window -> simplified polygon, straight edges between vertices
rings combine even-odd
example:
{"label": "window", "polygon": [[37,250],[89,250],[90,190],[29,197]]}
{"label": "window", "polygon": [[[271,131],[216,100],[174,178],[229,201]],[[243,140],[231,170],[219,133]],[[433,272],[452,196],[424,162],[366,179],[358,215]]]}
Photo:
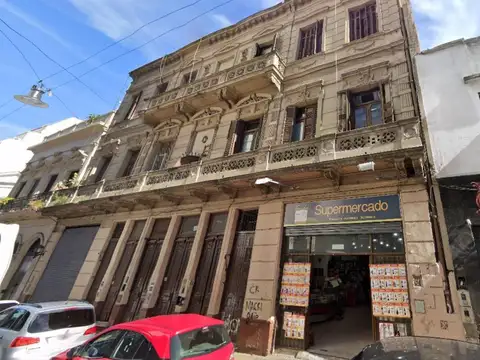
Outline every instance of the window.
{"label": "window", "polygon": [[176,359],[180,360],[198,356],[199,357],[212,353],[231,342],[228,334],[224,326],[212,326],[187,332],[176,336],[171,339],[170,350],[170,355],[171,359]]}
{"label": "window", "polygon": [[14,198],[16,198],[20,195],[26,184],[26,181],[24,181],[20,183],[16,190],[14,194],[12,194],[13,199]]}
{"label": "window", "polygon": [[378,31],[377,26],[377,22],[376,7],[375,3],[370,3],[354,10],[351,10],[349,15],[350,27],[350,41],[354,41],[366,37],[375,33]]}
{"label": "window", "polygon": [[189,72],[183,75],[183,77],[182,84],[184,85],[189,84],[195,81],[197,76],[197,70],[196,70]]}
{"label": "window", "polygon": [[300,30],[299,42],[297,59],[301,59],[312,55],[321,52],[322,44],[322,32],[323,22],[318,22]]}
{"label": "window", "polygon": [[366,92],[350,94],[350,100],[352,109],[351,128],[356,129],[374,125],[383,124],[382,113],[382,108],[381,93],[379,89],[377,89]]}
{"label": "window", "polygon": [[252,120],[250,121],[238,121],[237,126],[236,135],[237,137],[235,145],[234,153],[247,152],[255,150],[258,146],[259,139],[260,133],[260,120]]}
{"label": "window", "polygon": [[20,331],[30,316],[30,312],[20,307],[13,307],[15,308],[8,309],[0,313],[0,329],[6,329],[14,331]]}
{"label": "window", "polygon": [[46,193],[50,192],[58,176],[58,174],[53,174],[55,175],[51,175],[48,183],[44,191],[44,193]]}
{"label": "window", "polygon": [[88,358],[110,358],[113,352],[119,343],[121,339],[126,332],[122,330],[114,330],[104,334],[100,336],[94,340],[82,346],[76,350],[74,355],[79,357]]}
{"label": "window", "polygon": [[27,195],[27,198],[30,198],[34,193],[39,183],[40,179],[35,179]]}
{"label": "window", "polygon": [[122,174],[122,177],[130,176],[132,174],[134,167],[139,155],[140,150],[130,150],[127,155],[126,164]]}
{"label": "window", "polygon": [[273,42],[265,44],[256,44],[256,52],[255,56],[257,57],[265,55],[271,53],[273,50]]}
{"label": "window", "polygon": [[315,137],[316,118],[317,112],[317,105],[312,105],[306,107],[294,108],[294,116],[292,124],[292,130],[291,141],[301,141],[306,139],[310,139]]}
{"label": "window", "polygon": [[[151,360],[155,359],[156,352],[151,345],[145,338],[144,336],[136,332],[132,331],[127,331],[121,339],[118,344],[112,355],[113,359],[123,360],[132,359]],[[151,353],[153,349],[153,355]],[[158,359],[158,355],[156,358]]]}
{"label": "window", "polygon": [[156,91],[156,95],[159,95],[165,92],[166,92],[166,91],[168,87],[168,82],[162,82],[161,84],[157,86]]}
{"label": "window", "polygon": [[39,313],[30,325],[28,329],[29,333],[36,333],[61,329],[80,327],[90,326],[95,323],[93,309],[74,309],[57,312],[47,313]]}
{"label": "window", "polygon": [[171,147],[169,143],[161,143],[157,144],[154,150],[155,152],[152,160],[152,164],[150,170],[153,171],[164,169],[166,167],[170,152],[170,147]]}
{"label": "window", "polygon": [[108,167],[109,166],[112,159],[112,158],[111,154],[110,156],[106,156],[102,158],[100,163],[101,165],[98,169],[98,171],[95,178],[95,182],[98,182],[102,180]]}
{"label": "window", "polygon": [[136,112],[140,99],[142,95],[142,92],[140,92],[140,93],[134,96],[133,99],[132,103],[125,119],[125,120],[129,120],[133,118]]}

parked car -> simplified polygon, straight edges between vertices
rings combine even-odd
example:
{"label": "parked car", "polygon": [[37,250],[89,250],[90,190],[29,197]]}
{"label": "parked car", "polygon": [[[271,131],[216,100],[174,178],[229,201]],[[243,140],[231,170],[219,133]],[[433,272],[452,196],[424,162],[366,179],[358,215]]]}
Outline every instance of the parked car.
{"label": "parked car", "polygon": [[21,360],[25,359],[46,360],[65,350],[83,343],[88,340],[96,334],[95,313],[93,306],[87,302],[75,301],[64,301],[60,302],[51,302],[32,304],[20,304],[9,308],[0,312],[0,360]]}
{"label": "parked car", "polygon": [[234,347],[222,321],[195,314],[178,314],[174,315],[158,316],[115,325],[105,330],[94,338],[84,344],[56,356],[51,360],[78,360],[94,358],[99,359],[125,359],[148,360],[160,360],[164,359],[175,360],[187,359],[192,360],[233,360]]}
{"label": "parked car", "polygon": [[0,312],[8,308],[19,304],[19,302],[15,300],[0,300]]}
{"label": "parked car", "polygon": [[480,359],[480,345],[475,343],[471,343],[446,339],[419,337],[393,337],[375,343],[366,347],[355,357],[351,360],[427,360],[433,359],[438,360],[473,360]]}

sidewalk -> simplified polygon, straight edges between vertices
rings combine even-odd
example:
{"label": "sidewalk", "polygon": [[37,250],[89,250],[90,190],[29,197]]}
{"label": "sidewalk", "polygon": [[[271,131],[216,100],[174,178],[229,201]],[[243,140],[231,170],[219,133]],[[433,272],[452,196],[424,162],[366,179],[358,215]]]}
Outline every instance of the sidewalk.
{"label": "sidewalk", "polygon": [[295,355],[283,354],[276,354],[265,357],[259,356],[240,353],[235,353],[235,360],[293,360],[297,359],[304,360],[329,360],[334,358],[328,358],[311,354],[302,350]]}

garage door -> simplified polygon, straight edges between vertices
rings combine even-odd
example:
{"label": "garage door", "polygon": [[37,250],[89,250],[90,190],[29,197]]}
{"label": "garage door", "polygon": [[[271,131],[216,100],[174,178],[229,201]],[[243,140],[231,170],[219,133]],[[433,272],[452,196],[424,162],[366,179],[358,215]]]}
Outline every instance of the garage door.
{"label": "garage door", "polygon": [[30,302],[41,302],[48,301],[67,300],[80,270],[84,262],[91,245],[100,226],[95,226],[68,228],[66,229],[59,240],[50,258],[46,268],[41,278],[38,283]]}

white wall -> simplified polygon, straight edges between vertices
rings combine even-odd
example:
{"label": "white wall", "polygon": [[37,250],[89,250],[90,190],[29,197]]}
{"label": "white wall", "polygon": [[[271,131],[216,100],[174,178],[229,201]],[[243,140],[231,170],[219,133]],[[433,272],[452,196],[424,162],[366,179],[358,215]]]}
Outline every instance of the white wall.
{"label": "white wall", "polygon": [[33,154],[28,148],[43,141],[44,137],[48,136],[82,121],[73,117],[24,133],[20,134],[14,138],[6,139],[0,142],[0,198],[7,197],[18,179],[21,171],[25,168],[26,163],[32,158]]}
{"label": "white wall", "polygon": [[416,61],[423,102],[428,129],[430,143],[437,178],[442,178],[480,174],[480,78],[475,79],[465,82],[464,77],[480,74],[480,38],[466,40],[459,40],[424,52],[416,56]]}

